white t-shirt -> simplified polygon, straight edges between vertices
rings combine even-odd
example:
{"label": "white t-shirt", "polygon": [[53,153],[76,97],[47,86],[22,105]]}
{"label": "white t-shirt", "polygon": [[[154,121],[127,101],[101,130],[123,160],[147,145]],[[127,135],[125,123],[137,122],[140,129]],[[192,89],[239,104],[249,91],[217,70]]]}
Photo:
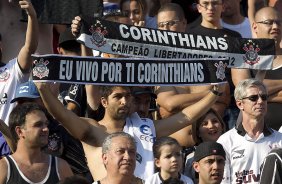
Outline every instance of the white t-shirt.
{"label": "white t-shirt", "polygon": [[[162,184],[163,182],[163,181],[160,176],[159,172],[158,172],[154,174],[147,179],[145,180],[145,184]],[[181,174],[180,176],[180,180],[184,182],[184,184],[193,184],[193,182],[190,178],[186,176]]]}
{"label": "white t-shirt", "polygon": [[224,171],[224,178],[221,183],[241,183],[239,182],[258,184],[260,176],[260,167],[268,153],[274,148],[282,147],[282,134],[272,129],[265,127],[263,133],[261,133],[257,140],[253,140],[252,138],[247,135],[241,123],[238,127],[232,129],[220,136],[217,142],[221,143],[224,148],[226,152],[226,159]]}
{"label": "white t-shirt", "polygon": [[241,34],[242,38],[252,38],[251,27],[250,23],[248,18],[245,17],[244,21],[242,23],[234,25],[228,24],[224,22],[223,21],[221,18],[220,22],[222,26],[223,27],[237,32]]}
{"label": "white t-shirt", "polygon": [[10,103],[11,100],[15,97],[16,89],[18,85],[24,82],[27,82],[29,77],[29,73],[24,74],[21,70],[16,58],[10,61],[4,66],[0,67],[0,98],[1,96],[0,103],[0,119],[2,119],[8,126],[8,121],[9,115],[13,108],[15,107],[16,103]]}
{"label": "white t-shirt", "polygon": [[156,137],[156,133],[154,125],[152,120],[145,118],[140,118],[138,114],[137,113],[133,113],[132,115],[127,118],[126,119],[126,123],[124,127],[123,131],[133,136],[136,141],[137,147],[137,151],[136,166],[135,170],[134,175],[144,180],[150,176],[154,173],[154,160],[152,148],[153,147],[153,143]]}

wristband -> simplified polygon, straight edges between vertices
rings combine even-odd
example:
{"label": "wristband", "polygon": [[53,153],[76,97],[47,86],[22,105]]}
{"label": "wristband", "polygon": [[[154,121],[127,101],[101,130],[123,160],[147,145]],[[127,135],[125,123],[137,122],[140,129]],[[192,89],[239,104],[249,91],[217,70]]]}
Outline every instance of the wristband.
{"label": "wristband", "polygon": [[222,96],[223,94],[223,92],[219,92],[213,89],[211,89],[211,91],[214,95],[218,96]]}

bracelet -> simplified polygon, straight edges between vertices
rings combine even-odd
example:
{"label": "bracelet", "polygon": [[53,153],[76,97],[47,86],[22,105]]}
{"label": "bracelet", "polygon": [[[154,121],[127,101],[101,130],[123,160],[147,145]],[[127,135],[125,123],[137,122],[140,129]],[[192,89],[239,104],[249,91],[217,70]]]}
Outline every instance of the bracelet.
{"label": "bracelet", "polygon": [[223,94],[223,92],[219,92],[213,89],[211,89],[211,91],[214,95],[218,96],[222,96]]}

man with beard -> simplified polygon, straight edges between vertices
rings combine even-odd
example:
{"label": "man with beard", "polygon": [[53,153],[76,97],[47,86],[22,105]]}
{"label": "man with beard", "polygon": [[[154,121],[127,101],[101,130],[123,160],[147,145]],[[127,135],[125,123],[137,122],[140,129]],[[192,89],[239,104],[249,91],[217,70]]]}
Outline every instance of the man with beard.
{"label": "man with beard", "polygon": [[167,136],[176,131],[189,125],[206,112],[214,103],[218,99],[218,95],[225,89],[225,85],[214,86],[214,88],[202,99],[198,102],[184,109],[180,112],[166,119],[155,121],[150,120],[152,119],[140,118],[137,113],[130,113],[131,109],[133,108],[131,90],[129,87],[121,86],[102,86],[101,103],[105,109],[105,114],[103,119],[98,122],[92,119],[81,118],[64,108],[60,102],[54,97],[50,91],[50,87],[48,84],[40,83],[36,83],[38,89],[45,105],[49,112],[76,138],[82,141],[85,153],[91,173],[92,173],[94,180],[100,180],[106,176],[106,171],[103,167],[101,156],[102,155],[101,146],[107,134],[122,131],[126,132],[133,136],[137,144],[136,164],[135,175],[140,178],[143,179],[154,173],[154,163],[152,151],[152,146],[156,137]]}
{"label": "man with beard", "polygon": [[196,148],[193,165],[194,170],[199,174],[199,184],[220,184],[223,178],[223,174],[225,162],[225,157],[226,155],[224,150],[221,144],[214,142],[204,142],[197,146]]}
{"label": "man with beard", "polygon": [[0,181],[1,184],[8,183],[41,183],[52,184],[56,183],[60,180],[72,175],[72,172],[68,164],[63,160],[49,155],[41,151],[41,148],[47,144],[49,131],[48,127],[48,121],[45,113],[41,106],[33,103],[25,103],[27,104],[20,105],[14,108],[10,115],[9,124],[10,130],[14,138],[17,142],[17,148],[15,153],[0,160],[0,172],[1,170]]}

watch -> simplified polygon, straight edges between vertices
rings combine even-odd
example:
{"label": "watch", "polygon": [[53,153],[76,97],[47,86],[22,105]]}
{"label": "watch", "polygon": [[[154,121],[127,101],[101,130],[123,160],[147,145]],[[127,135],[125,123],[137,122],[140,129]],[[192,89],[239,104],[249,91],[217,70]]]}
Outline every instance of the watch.
{"label": "watch", "polygon": [[213,89],[211,89],[211,92],[217,96],[222,96],[223,94],[223,92],[219,92]]}

